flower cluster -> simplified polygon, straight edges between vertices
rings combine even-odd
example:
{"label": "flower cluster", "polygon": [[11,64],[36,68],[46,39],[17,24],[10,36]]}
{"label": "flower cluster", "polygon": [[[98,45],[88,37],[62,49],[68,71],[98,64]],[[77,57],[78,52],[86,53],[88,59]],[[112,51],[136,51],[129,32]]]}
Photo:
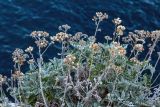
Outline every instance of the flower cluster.
{"label": "flower cluster", "polygon": [[126,53],[126,49],[120,45],[120,44],[116,42],[112,42],[112,44],[113,46],[109,49],[110,53],[112,56],[119,55],[124,56]]}
{"label": "flower cluster", "polygon": [[119,36],[122,36],[124,32],[125,28],[126,30],[125,26],[119,25],[123,22],[122,21],[119,17],[111,21],[115,24],[115,30],[114,35],[115,33]]}
{"label": "flower cluster", "polygon": [[18,48],[12,53],[12,57],[14,62],[19,64],[22,65],[23,65],[26,60],[26,59],[28,56],[28,55],[23,53],[25,52],[21,49],[18,49]]}
{"label": "flower cluster", "polygon": [[68,34],[63,32],[60,32],[55,35],[57,36],[51,36],[50,38],[53,42],[58,41],[56,42],[61,42],[67,39],[68,37],[69,39],[69,35]]}
{"label": "flower cluster", "polygon": [[144,40],[148,38],[152,39],[150,40],[154,42],[155,40],[159,40],[160,38],[160,30],[150,31],[152,32],[148,31],[140,30],[136,30],[133,32],[129,32],[128,38],[129,36],[130,41],[139,42],[137,41],[142,41],[146,42]]}
{"label": "flower cluster", "polygon": [[159,41],[160,37],[160,30],[154,30],[156,31],[152,31],[150,35],[152,36],[150,36],[152,41],[158,39]]}
{"label": "flower cluster", "polygon": [[42,37],[48,37],[49,35],[50,34],[44,31],[33,31],[30,35],[35,38],[39,37],[37,38]]}
{"label": "flower cluster", "polygon": [[134,63],[142,65],[141,64],[143,63],[139,61],[136,57],[133,57],[129,60]]}
{"label": "flower cluster", "polygon": [[100,20],[98,21],[103,21],[104,19],[108,19],[108,15],[105,13],[100,12],[96,12],[96,16],[94,16],[92,20],[95,21]]}
{"label": "flower cluster", "polygon": [[119,25],[118,27],[117,25],[116,33],[117,35],[122,36],[125,29],[125,27],[121,25]]}
{"label": "flower cluster", "polygon": [[134,49],[140,52],[144,50],[143,45],[141,44],[135,44]]}
{"label": "flower cluster", "polygon": [[65,64],[69,65],[73,65],[75,63],[76,57],[74,55],[70,54],[66,56],[63,61],[64,61]]}
{"label": "flower cluster", "polygon": [[44,38],[36,41],[34,42],[36,43],[38,47],[43,48],[44,48],[48,45],[48,41]]}
{"label": "flower cluster", "polygon": [[24,74],[20,71],[15,71],[12,75],[12,76],[14,79],[18,79],[24,76]]}
{"label": "flower cluster", "polygon": [[94,43],[92,44],[91,44],[89,48],[95,52],[97,52],[101,49],[100,48],[99,44],[95,43]]}
{"label": "flower cluster", "polygon": [[44,48],[48,45],[48,40],[47,42],[46,37],[50,36],[48,35],[50,34],[44,31],[33,31],[30,35],[34,38],[35,38],[36,41],[35,42],[37,45],[37,47]]}
{"label": "flower cluster", "polygon": [[116,25],[120,25],[122,21],[119,17],[117,18],[115,18],[112,22]]}

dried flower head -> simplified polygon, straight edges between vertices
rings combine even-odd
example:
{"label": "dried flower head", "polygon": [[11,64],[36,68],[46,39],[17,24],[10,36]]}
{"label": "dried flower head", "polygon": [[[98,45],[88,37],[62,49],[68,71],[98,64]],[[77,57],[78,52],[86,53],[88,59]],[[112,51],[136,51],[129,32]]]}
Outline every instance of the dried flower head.
{"label": "dried flower head", "polygon": [[120,44],[116,42],[112,42],[112,46],[109,50],[110,54],[113,56],[117,55],[124,56],[126,53],[126,49],[120,45]]}
{"label": "dried flower head", "polygon": [[49,35],[50,34],[44,31],[33,31],[30,35],[33,37],[48,37]]}
{"label": "dried flower head", "polygon": [[38,47],[43,48],[44,48],[48,45],[48,41],[44,38],[36,41],[34,42],[36,43]]}
{"label": "dried flower head", "polygon": [[99,51],[100,49],[100,48],[99,44],[95,43],[91,44],[89,48],[93,50],[95,52]]}
{"label": "dried flower head", "polygon": [[15,71],[13,75],[12,73],[12,77],[15,79],[17,79],[23,77],[25,75],[20,71]]}
{"label": "dried flower head", "polygon": [[141,44],[135,44],[134,49],[140,52],[144,50],[143,45]]}
{"label": "dried flower head", "polygon": [[105,13],[100,12],[96,12],[96,16],[94,16],[92,20],[95,21],[100,20],[98,21],[103,21],[104,19],[108,19],[108,15]]}
{"label": "dried flower head", "polygon": [[113,22],[116,26],[117,25],[121,24],[122,21],[119,17],[115,19],[114,18]]}
{"label": "dried flower head", "polygon": [[29,56],[28,55],[23,53],[25,52],[21,49],[18,49],[18,48],[12,53],[12,57],[14,62],[19,64],[22,65],[23,65],[23,63],[27,60],[25,59]]}
{"label": "dried flower head", "polygon": [[66,56],[63,61],[64,61],[65,64],[69,65],[73,65],[75,60],[76,60],[76,57],[74,55],[70,54]]}
{"label": "dried flower head", "polygon": [[54,43],[54,41],[61,42],[70,37],[69,36],[68,34],[63,32],[58,32],[60,33],[57,33],[55,37],[51,37],[51,39]]}
{"label": "dried flower head", "polygon": [[120,36],[122,36],[125,29],[125,27],[121,25],[119,25],[116,30],[116,34]]}
{"label": "dried flower head", "polygon": [[134,63],[139,64],[141,65],[142,63],[135,57],[133,57],[129,60]]}
{"label": "dried flower head", "polygon": [[24,51],[27,52],[31,53],[33,51],[33,47],[30,46]]}
{"label": "dried flower head", "polygon": [[154,30],[156,31],[152,31],[150,35],[152,41],[158,39],[156,40],[160,39],[160,30]]}
{"label": "dried flower head", "polygon": [[74,33],[76,34],[69,39],[72,41],[78,41],[88,37],[88,35],[84,34],[81,32],[76,32],[78,33]]}
{"label": "dried flower head", "polygon": [[121,46],[118,48],[118,54],[123,56],[126,55],[126,49]]}

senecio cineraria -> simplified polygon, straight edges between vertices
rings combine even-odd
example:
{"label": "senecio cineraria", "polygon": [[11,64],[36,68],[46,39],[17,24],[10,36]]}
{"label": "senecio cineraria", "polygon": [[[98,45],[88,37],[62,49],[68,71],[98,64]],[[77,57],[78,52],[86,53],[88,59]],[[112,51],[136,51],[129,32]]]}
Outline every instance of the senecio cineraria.
{"label": "senecio cineraria", "polygon": [[[160,74],[160,72],[155,78],[155,69],[160,58],[159,51],[156,64],[151,64],[152,56],[155,52],[156,47],[160,39],[160,30],[152,31],[136,30],[133,32],[129,32],[128,36],[124,33],[126,28],[124,27],[121,19],[119,18],[112,19],[115,29],[112,36],[104,36],[106,41],[105,43],[97,42],[96,38],[101,30],[99,27],[101,22],[109,18],[108,17],[107,13],[97,12],[93,19],[96,26],[95,32],[93,36],[89,36],[80,32],[73,35],[68,33],[68,31],[71,27],[67,25],[63,25],[59,27],[60,32],[54,36],[50,36],[50,34],[44,31],[33,31],[30,35],[35,41],[36,47],[29,46],[25,51],[17,48],[13,53],[12,56],[14,64],[14,68],[12,71],[12,77],[8,79],[4,76],[0,75],[1,97],[3,107],[10,107],[9,102],[6,98],[3,91],[2,85],[5,84],[9,87],[7,90],[15,100],[14,106],[27,107],[160,107],[160,91],[159,84],[155,84]],[[56,43],[61,44],[61,53],[57,53],[62,57],[58,58],[49,59],[49,62],[44,62],[44,55],[49,47]],[[30,70],[24,74],[21,68],[23,65],[28,63]],[[33,52],[38,49],[38,55],[34,55]],[[140,55],[145,57],[140,59]]]}

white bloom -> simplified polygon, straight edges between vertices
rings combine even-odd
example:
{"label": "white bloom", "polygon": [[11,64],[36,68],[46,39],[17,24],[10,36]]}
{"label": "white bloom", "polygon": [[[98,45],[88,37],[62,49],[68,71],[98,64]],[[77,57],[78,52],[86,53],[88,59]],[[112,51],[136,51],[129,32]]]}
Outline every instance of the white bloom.
{"label": "white bloom", "polygon": [[119,17],[115,19],[114,18],[113,23],[117,25],[121,24],[122,21]]}

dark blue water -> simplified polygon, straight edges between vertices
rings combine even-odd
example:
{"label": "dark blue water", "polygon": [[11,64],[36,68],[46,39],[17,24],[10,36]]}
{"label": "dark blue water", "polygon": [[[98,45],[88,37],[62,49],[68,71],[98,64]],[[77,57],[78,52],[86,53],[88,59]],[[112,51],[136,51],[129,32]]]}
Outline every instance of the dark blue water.
{"label": "dark blue water", "polygon": [[[93,35],[94,30],[95,26],[91,19],[95,12],[100,11],[105,12],[109,14],[109,20],[101,24],[102,29],[102,33],[99,33],[98,38],[99,41],[102,41],[103,37],[108,34],[112,34],[113,29],[113,25],[110,20],[116,17],[120,17],[123,21],[123,25],[125,25],[128,31],[132,31],[136,29],[154,30],[160,28],[160,0],[0,0],[0,73],[8,75],[12,68],[12,64],[11,54],[16,47],[25,49],[29,45],[34,44],[30,37],[27,36],[31,31],[36,30],[45,30],[53,35],[58,32],[58,26],[64,24],[69,24],[72,28],[70,33],[74,33],[80,31],[81,31],[90,35]],[[51,50],[50,48],[49,54],[54,55],[56,50]]]}

